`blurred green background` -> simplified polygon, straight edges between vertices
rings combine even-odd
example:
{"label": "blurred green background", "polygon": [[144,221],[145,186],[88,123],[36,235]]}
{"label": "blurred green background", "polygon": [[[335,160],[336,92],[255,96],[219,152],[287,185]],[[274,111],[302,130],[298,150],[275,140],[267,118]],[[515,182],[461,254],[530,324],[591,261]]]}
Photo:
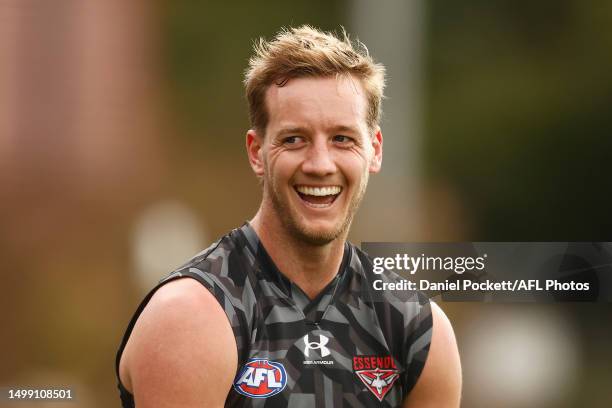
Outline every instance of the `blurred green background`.
{"label": "blurred green background", "polygon": [[[351,234],[352,241],[610,241],[612,196],[609,166],[612,153],[612,3],[596,1],[517,2],[472,0],[461,2],[424,1],[190,2],[5,0],[0,3],[0,258],[2,262],[0,386],[67,385],[74,387],[82,407],[120,406],[114,378],[114,355],[128,320],[148,288],[166,272],[254,214],[260,199],[259,187],[247,164],[243,140],[248,124],[241,80],[254,38],[271,36],[281,27],[306,23],[331,31],[342,27],[365,42],[373,56],[388,66],[389,75],[382,127],[386,147],[382,174],[372,178],[369,193]],[[611,407],[612,309],[609,304],[505,305],[449,303],[442,305],[455,327],[464,364],[464,407]]]}

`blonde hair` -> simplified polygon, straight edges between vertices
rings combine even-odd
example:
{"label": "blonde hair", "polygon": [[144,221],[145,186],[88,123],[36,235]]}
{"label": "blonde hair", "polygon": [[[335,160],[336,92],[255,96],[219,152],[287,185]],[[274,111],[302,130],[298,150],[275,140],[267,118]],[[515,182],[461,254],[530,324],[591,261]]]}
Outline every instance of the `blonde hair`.
{"label": "blonde hair", "polygon": [[385,69],[382,64],[374,62],[364,44],[358,41],[352,41],[343,29],[340,37],[332,33],[323,32],[308,25],[303,25],[296,28],[281,29],[271,41],[260,38],[254,45],[254,55],[250,58],[244,81],[251,125],[254,129],[264,132],[269,118],[265,102],[266,89],[273,84],[283,87],[290,79],[300,77],[326,77],[336,75],[351,75],[360,80],[367,96],[368,106],[366,121],[370,129],[374,129],[379,123],[381,115],[381,107],[385,78]]}

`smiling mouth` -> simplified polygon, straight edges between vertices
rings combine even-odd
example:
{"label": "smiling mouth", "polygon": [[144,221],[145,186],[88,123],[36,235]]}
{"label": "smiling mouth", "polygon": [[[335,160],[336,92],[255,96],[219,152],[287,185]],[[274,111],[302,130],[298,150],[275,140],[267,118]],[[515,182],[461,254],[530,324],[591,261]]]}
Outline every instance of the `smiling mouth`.
{"label": "smiling mouth", "polygon": [[315,208],[323,208],[331,206],[342,191],[342,187],[338,186],[331,186],[317,187],[298,185],[294,187],[300,198],[308,205]]}

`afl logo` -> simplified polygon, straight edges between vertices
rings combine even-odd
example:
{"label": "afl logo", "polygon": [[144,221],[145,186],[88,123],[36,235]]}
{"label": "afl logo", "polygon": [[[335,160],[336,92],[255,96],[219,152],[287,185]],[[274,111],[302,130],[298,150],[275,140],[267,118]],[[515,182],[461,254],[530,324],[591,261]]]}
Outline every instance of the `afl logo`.
{"label": "afl logo", "polygon": [[259,359],[253,358],[247,362],[236,377],[233,386],[236,391],[243,395],[254,398],[266,398],[278,394],[285,388],[287,381],[286,372],[284,366],[280,363],[264,359]]}

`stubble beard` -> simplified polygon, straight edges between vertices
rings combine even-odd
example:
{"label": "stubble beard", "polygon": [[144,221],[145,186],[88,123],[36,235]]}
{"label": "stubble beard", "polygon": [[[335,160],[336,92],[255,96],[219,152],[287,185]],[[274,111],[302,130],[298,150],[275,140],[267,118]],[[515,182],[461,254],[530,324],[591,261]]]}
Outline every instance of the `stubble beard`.
{"label": "stubble beard", "polygon": [[307,222],[296,211],[292,211],[289,204],[282,199],[281,195],[274,184],[269,180],[264,181],[264,196],[268,195],[276,214],[289,235],[299,241],[312,246],[323,246],[341,237],[345,236],[351,225],[354,217],[364,197],[368,181],[369,173],[365,172],[357,191],[350,200],[346,214],[342,220],[332,229],[321,231],[314,230],[308,227]]}

